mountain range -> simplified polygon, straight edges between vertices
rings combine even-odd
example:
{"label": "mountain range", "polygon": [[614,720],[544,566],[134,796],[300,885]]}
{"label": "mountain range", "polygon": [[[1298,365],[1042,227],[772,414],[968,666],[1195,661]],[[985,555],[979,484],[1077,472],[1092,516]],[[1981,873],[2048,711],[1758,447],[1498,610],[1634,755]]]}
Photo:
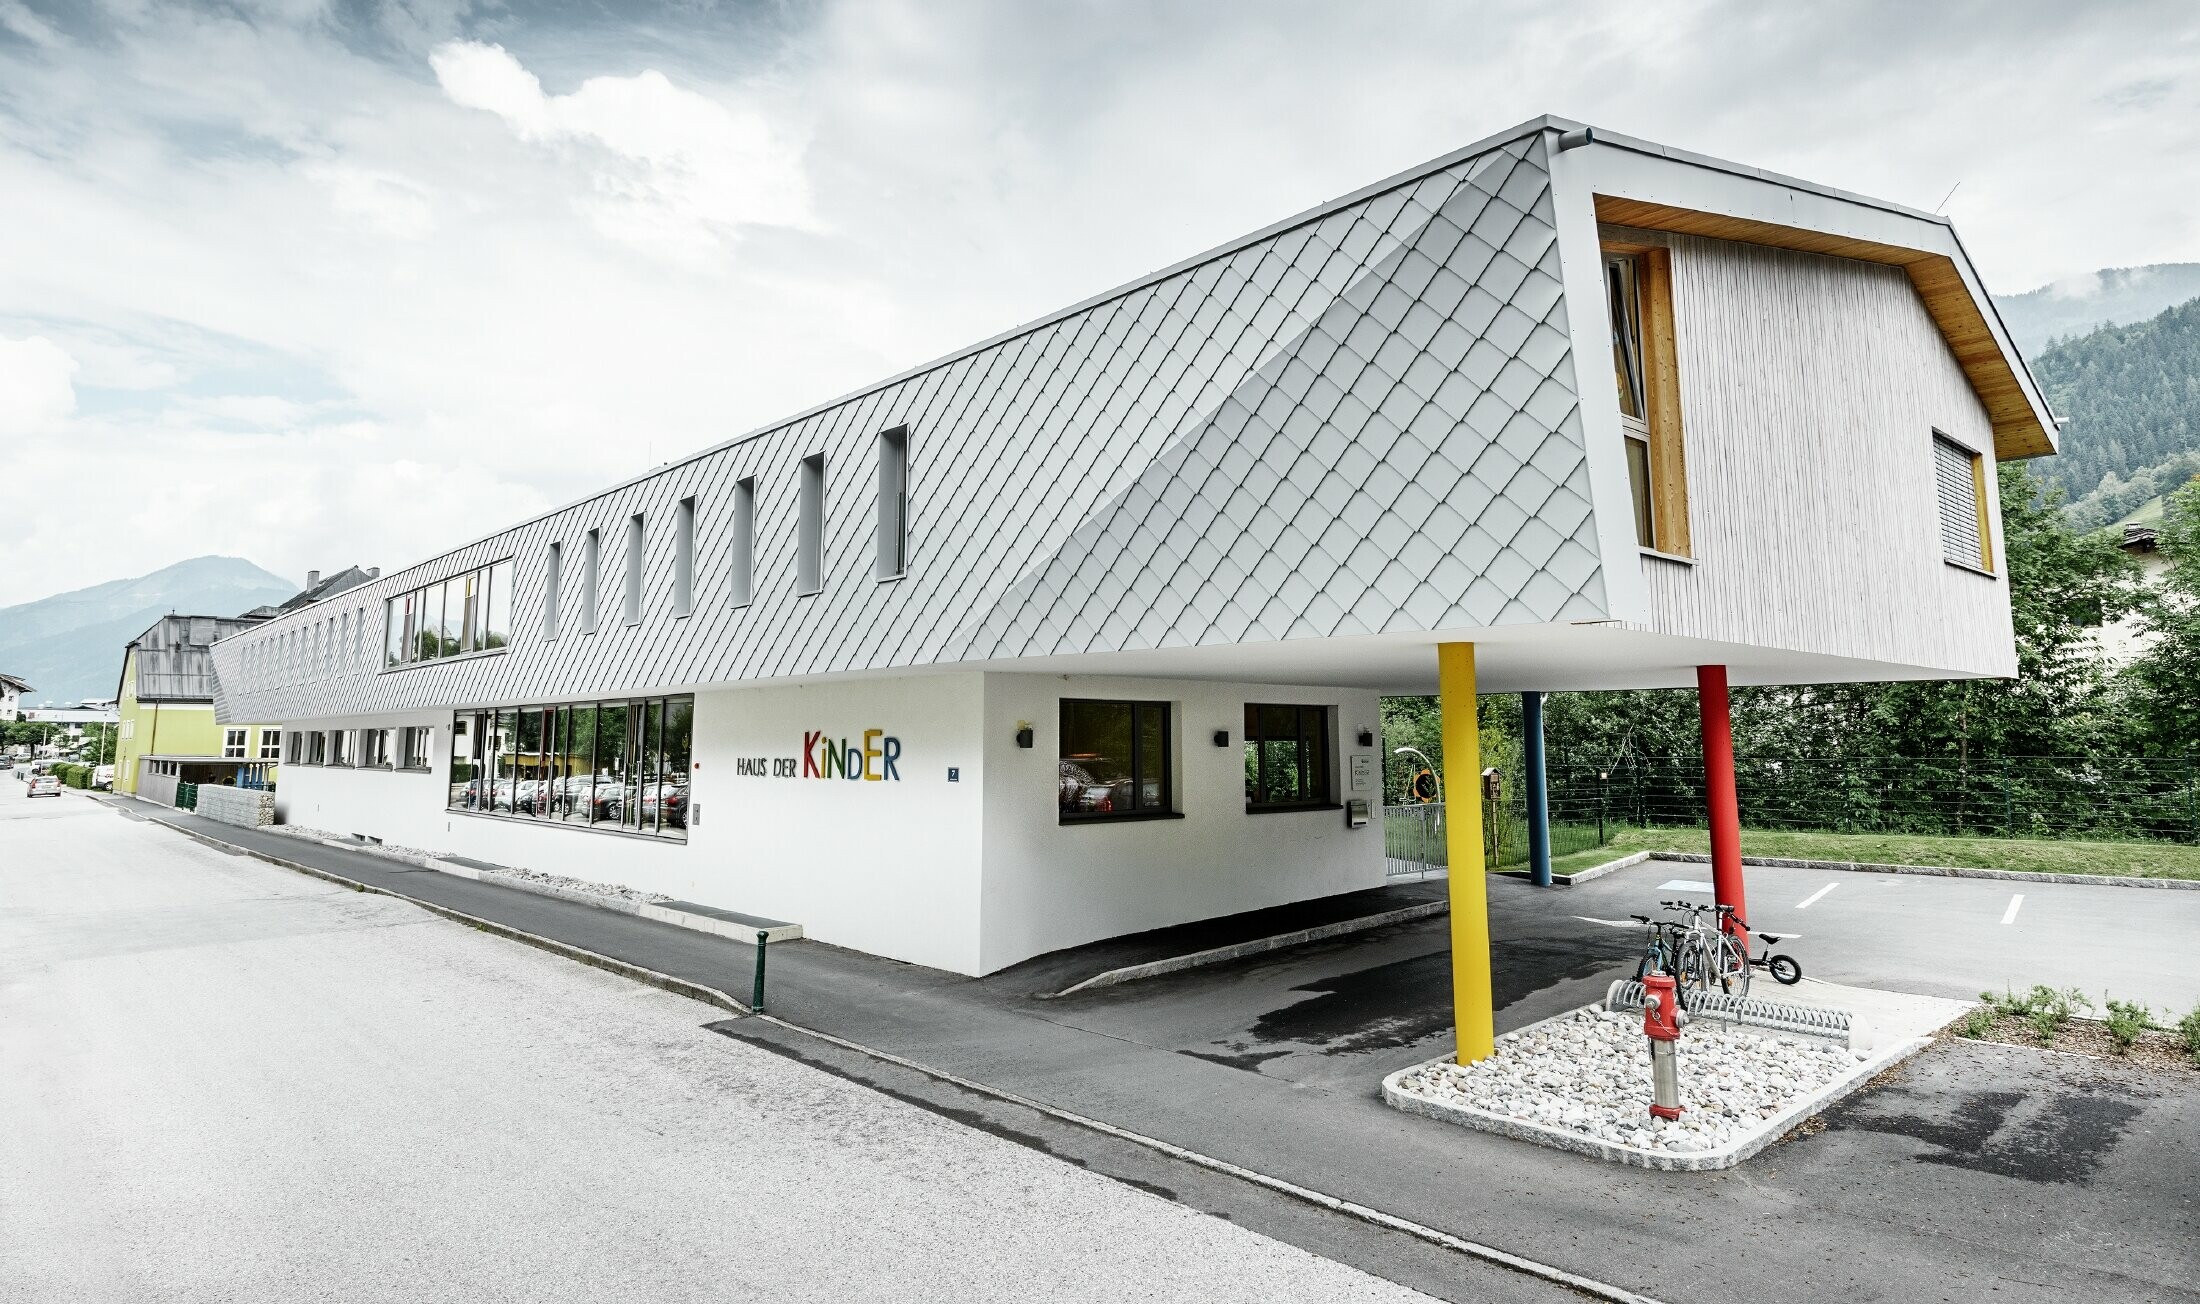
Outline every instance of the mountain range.
{"label": "mountain range", "polygon": [[2169,308],[2200,297],[2200,263],[2172,263],[2129,268],[2108,268],[2064,280],[2020,294],[1994,298],[2004,323],[2027,358],[2037,357],[2054,341],[2084,335],[2108,325],[2126,325],[2152,318]]}
{"label": "mountain range", "polygon": [[2085,528],[2104,525],[2151,508],[2158,498],[2200,473],[2200,264],[2165,264],[2144,268],[2103,270],[2069,285],[2052,286],[1996,301],[2054,412],[2066,419],[2059,436],[2060,455],[2035,462],[2036,473],[2065,494],[2073,522]]}
{"label": "mountain range", "polygon": [[241,558],[208,555],[178,562],[146,575],[108,582],[0,609],[0,670],[32,684],[23,704],[63,706],[115,695],[126,644],[167,613],[234,616],[259,605],[283,602],[298,592],[299,586]]}

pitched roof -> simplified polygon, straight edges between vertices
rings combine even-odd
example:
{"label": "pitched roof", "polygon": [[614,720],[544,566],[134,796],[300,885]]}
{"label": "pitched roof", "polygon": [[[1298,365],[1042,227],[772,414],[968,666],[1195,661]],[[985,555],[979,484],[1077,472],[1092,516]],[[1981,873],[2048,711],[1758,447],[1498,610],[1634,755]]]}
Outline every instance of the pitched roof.
{"label": "pitched roof", "polygon": [[34,690],[32,685],[16,676],[0,673],[0,685],[10,686],[19,693],[27,693]]}
{"label": "pitched roof", "polygon": [[271,610],[283,613],[297,610],[365,583],[376,577],[378,572],[371,572],[354,565],[320,579]]}
{"label": "pitched roof", "polygon": [[126,646],[135,652],[135,696],[141,701],[212,703],[215,699],[217,683],[210,648],[214,642],[260,622],[246,618],[170,614],[160,619]]}

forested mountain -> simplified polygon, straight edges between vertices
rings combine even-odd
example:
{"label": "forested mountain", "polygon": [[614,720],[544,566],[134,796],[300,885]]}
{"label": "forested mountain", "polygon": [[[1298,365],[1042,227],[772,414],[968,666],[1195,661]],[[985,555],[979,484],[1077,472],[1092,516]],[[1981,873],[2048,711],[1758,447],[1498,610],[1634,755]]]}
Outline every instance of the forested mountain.
{"label": "forested mountain", "polygon": [[34,685],[24,704],[72,705],[79,700],[114,696],[126,644],[166,613],[234,616],[261,604],[285,601],[299,588],[240,557],[203,556],[176,563],[148,575],[104,583],[0,610],[0,670],[21,677]]}
{"label": "forested mountain", "polygon": [[2059,456],[2040,460],[2036,469],[2071,500],[2073,521],[2085,527],[2105,524],[2200,473],[2200,299],[2193,299],[2142,322],[2106,328],[2061,342],[2035,356],[2031,365],[2055,412],[2069,419],[2061,433]]}
{"label": "forested mountain", "polygon": [[2042,353],[2051,341],[2089,333],[2105,325],[2123,325],[2150,319],[2168,308],[2200,296],[2200,263],[2177,263],[2128,268],[2109,268],[2021,294],[1995,298],[1995,303],[2008,330],[2028,359]]}

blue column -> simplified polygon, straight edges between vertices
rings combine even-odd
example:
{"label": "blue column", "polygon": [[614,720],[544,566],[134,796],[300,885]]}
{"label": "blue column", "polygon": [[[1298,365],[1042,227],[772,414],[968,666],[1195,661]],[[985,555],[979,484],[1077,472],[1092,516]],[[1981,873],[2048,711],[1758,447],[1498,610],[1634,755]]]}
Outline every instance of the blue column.
{"label": "blue column", "polygon": [[1525,692],[1522,696],[1523,743],[1529,847],[1529,864],[1532,882],[1538,886],[1550,886],[1552,881],[1543,698],[1542,692]]}

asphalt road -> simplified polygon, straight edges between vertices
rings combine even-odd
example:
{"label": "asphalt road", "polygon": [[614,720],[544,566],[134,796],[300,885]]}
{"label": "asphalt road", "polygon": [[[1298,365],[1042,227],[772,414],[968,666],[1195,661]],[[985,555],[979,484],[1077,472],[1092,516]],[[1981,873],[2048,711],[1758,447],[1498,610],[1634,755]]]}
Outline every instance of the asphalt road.
{"label": "asphalt road", "polygon": [[[1931,1050],[1827,1118],[1824,1130],[1794,1135],[1735,1171],[1703,1174],[1646,1174],[1431,1122],[1383,1107],[1374,1088],[1383,1071],[1446,1046],[1441,920],[1367,933],[1147,982],[1043,1002],[1014,984],[967,979],[802,941],[773,948],[771,1009],[788,1020],[1550,1264],[1674,1301],[1829,1300],[2200,1301],[2200,1086],[2101,1063],[2021,1049],[1952,1044]],[[1550,1289],[1357,1221],[1270,1199],[1201,1170],[1173,1169],[1114,1140],[756,1019],[713,1026],[781,1055],[1431,1294],[1454,1300],[1548,1298]],[[400,865],[360,852],[168,815],[207,834],[732,991],[747,981],[751,949],[704,934]],[[1501,1029],[1591,999],[1626,958],[1627,935],[1574,917],[1613,912],[1585,890],[1543,891],[1502,879],[1491,883]],[[1662,872],[1630,889],[1656,897]]]}
{"label": "asphalt road", "polygon": [[974,1128],[706,1027],[719,1012],[432,916],[405,902],[351,891],[188,841],[80,798],[28,801],[0,786],[0,1118],[0,1298],[15,1300],[843,1300],[1416,1299],[1412,1291],[1045,1154],[1043,1140]]}

